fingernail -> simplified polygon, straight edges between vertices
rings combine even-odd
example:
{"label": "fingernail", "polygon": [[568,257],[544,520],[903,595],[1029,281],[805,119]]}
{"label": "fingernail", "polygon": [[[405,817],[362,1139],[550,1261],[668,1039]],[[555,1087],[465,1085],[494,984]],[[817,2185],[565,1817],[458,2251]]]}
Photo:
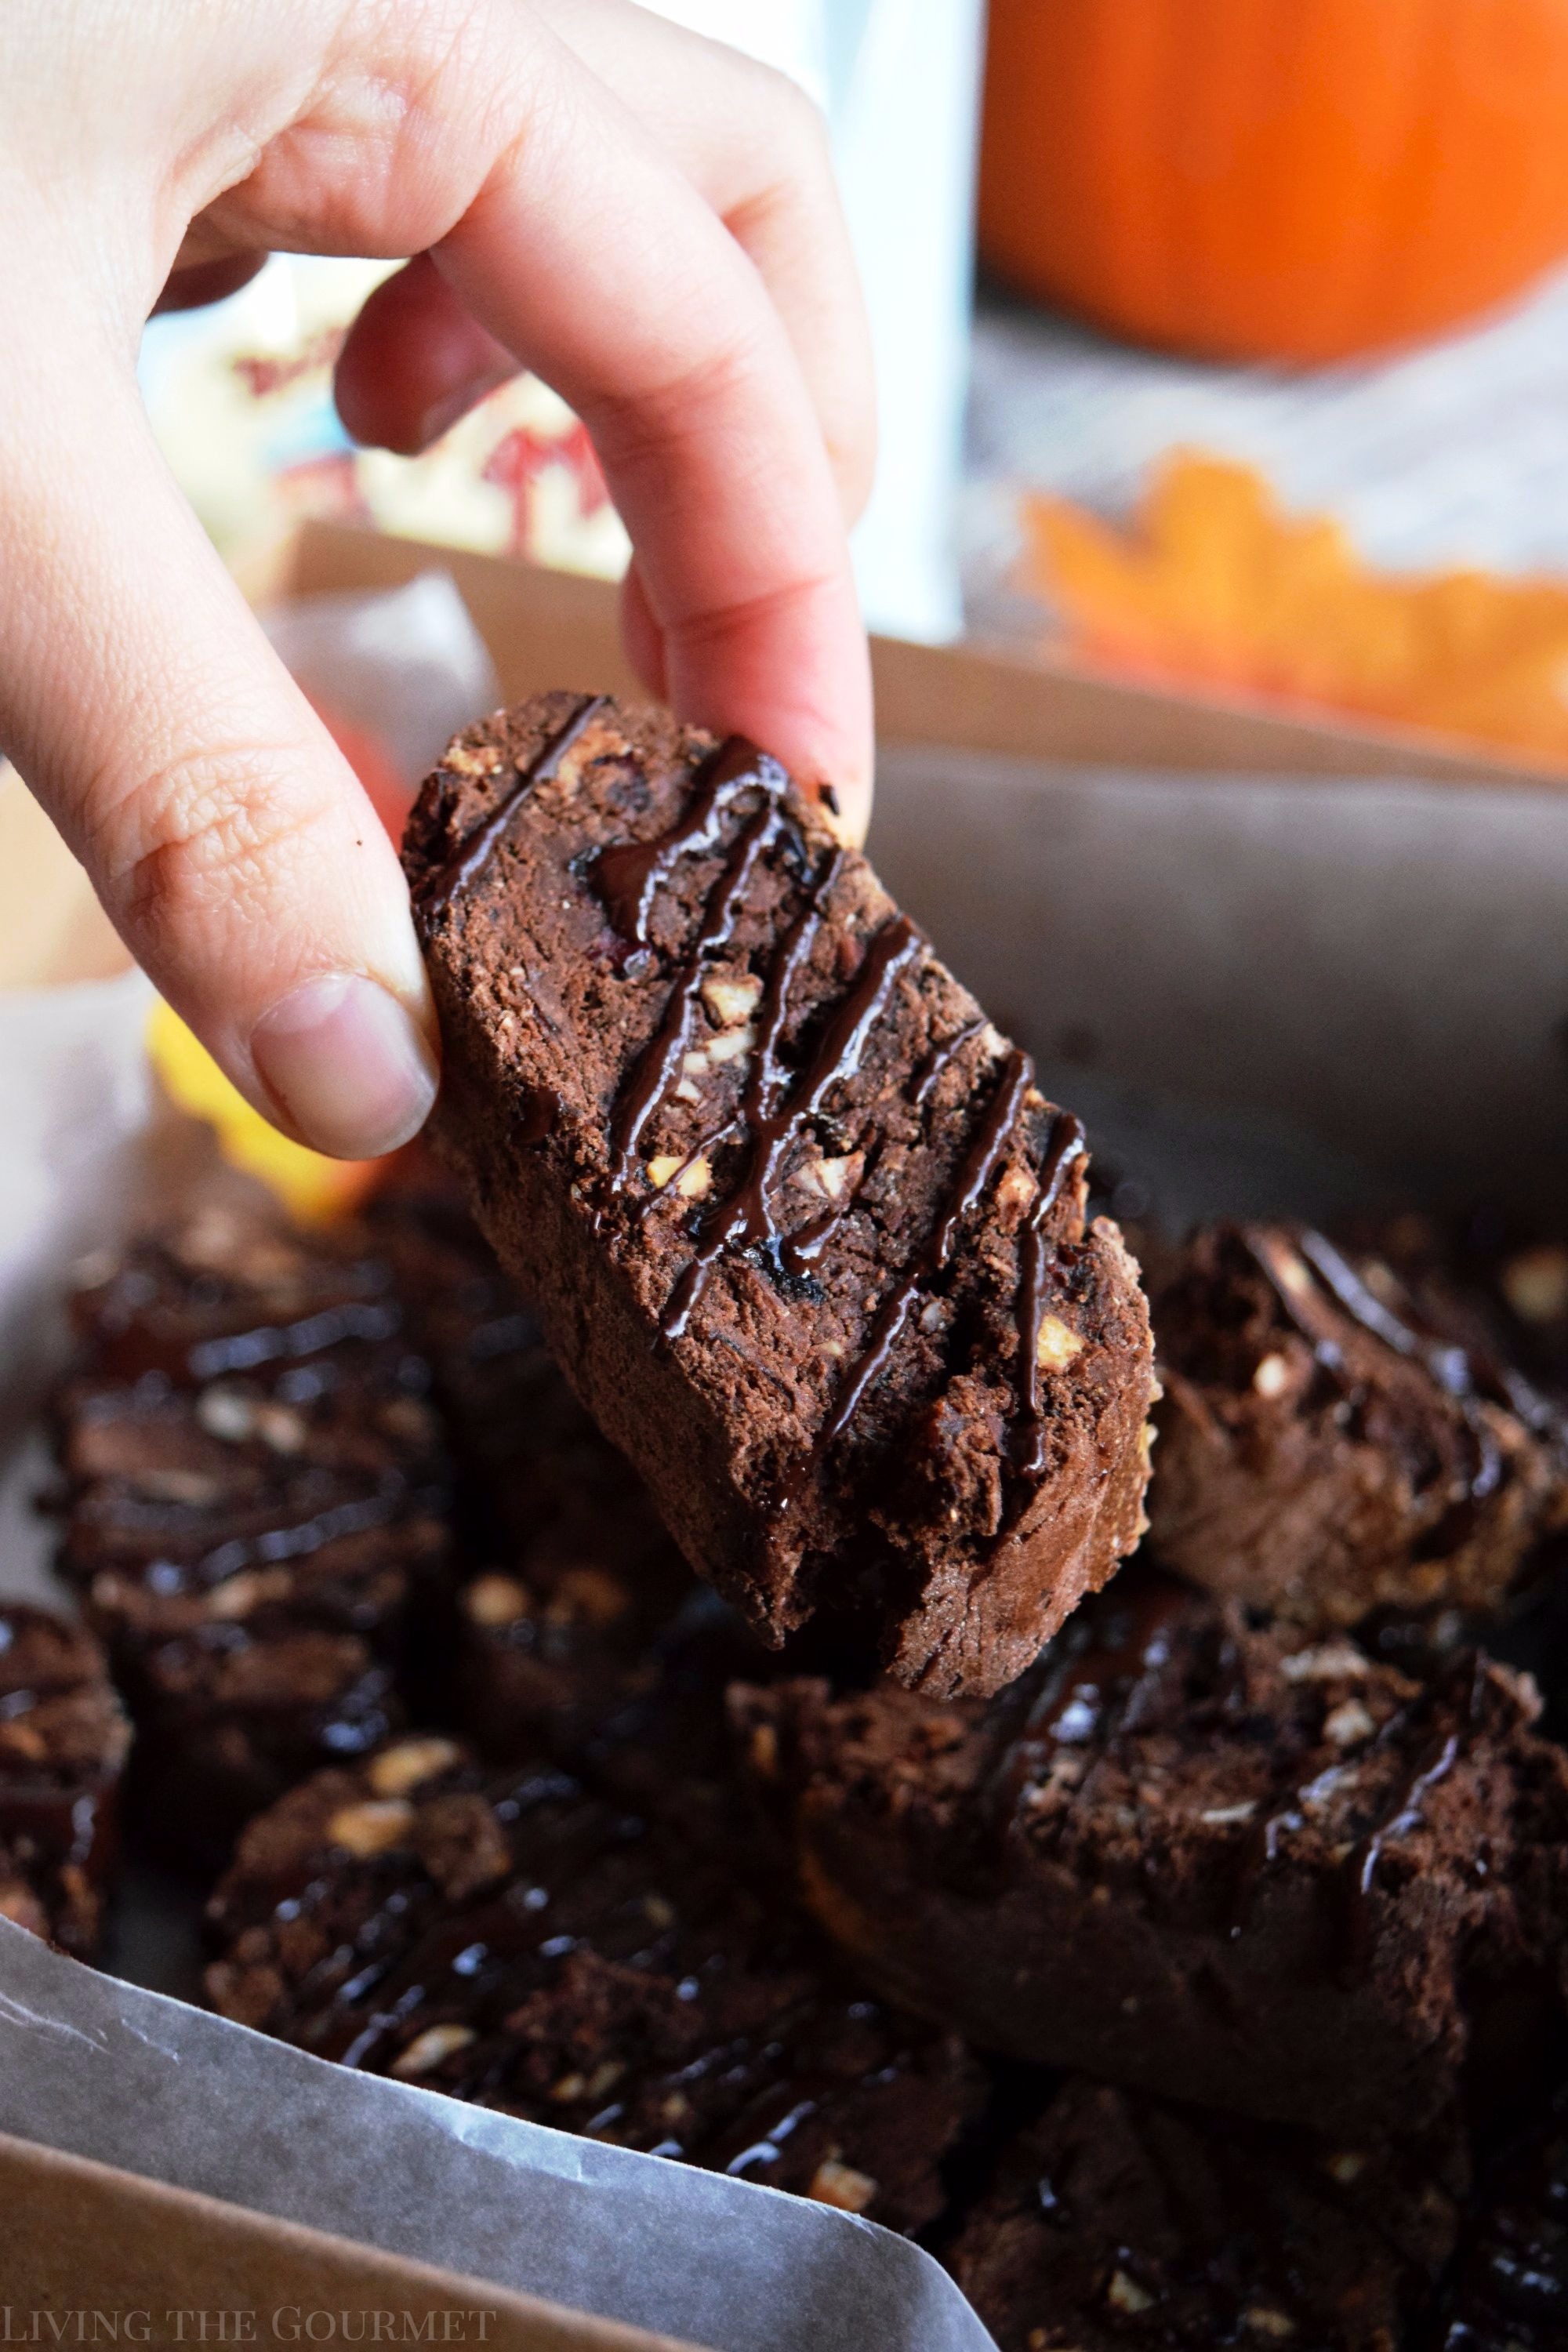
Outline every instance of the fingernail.
{"label": "fingernail", "polygon": [[391,1151],[420,1129],[435,1099],[438,1076],[428,1046],[410,1013],[384,987],[358,974],[320,975],[300,985],[264,1014],[252,1033],[251,1052],[259,1076],[301,1137],[321,1151],[343,1158],[367,1158]]}

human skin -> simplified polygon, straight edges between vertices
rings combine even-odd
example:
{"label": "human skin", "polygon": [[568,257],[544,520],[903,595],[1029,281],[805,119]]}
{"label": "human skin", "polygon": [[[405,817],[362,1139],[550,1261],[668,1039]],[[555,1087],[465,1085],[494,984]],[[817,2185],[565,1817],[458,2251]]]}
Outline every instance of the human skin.
{"label": "human skin", "polygon": [[870,684],[846,537],[869,486],[874,436],[868,336],[818,115],[789,81],[621,0],[91,0],[0,10],[0,313],[13,323],[0,383],[0,740],[77,853],[131,950],[249,1099],[289,1134],[344,1157],[389,1150],[418,1129],[435,1096],[439,1041],[395,855],[342,756],[268,647],[174,483],[151,436],[134,377],[139,336],[149,312],[230,292],[275,248],[408,259],[361,310],[337,364],[338,405],[357,437],[411,454],[520,365],[536,370],[584,418],[635,551],[622,606],[628,650],[649,688],[694,721],[757,737],[803,776],[831,779],[852,824],[864,826],[870,782]]}

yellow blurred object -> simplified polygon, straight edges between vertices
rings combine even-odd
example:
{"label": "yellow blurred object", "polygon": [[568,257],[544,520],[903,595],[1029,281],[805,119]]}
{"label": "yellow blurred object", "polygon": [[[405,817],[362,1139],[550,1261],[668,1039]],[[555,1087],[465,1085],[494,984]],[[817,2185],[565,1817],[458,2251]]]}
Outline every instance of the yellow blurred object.
{"label": "yellow blurred object", "polygon": [[1465,572],[1409,575],[1381,573],[1362,562],[1342,527],[1329,517],[1288,518],[1265,478],[1247,466],[1178,450],[1159,469],[1130,529],[1120,530],[1065,500],[1032,495],[1024,501],[1026,583],[1056,606],[1075,650],[1152,675],[1212,682],[1518,749],[1568,769],[1568,583]]}
{"label": "yellow blurred object", "polygon": [[373,1187],[383,1163],[377,1160],[342,1161],[316,1153],[283,1136],[247,1103],[184,1022],[160,998],[153,1005],[148,1026],[148,1054],[168,1094],[180,1108],[214,1127],[225,1159],[265,1183],[296,1216],[306,1222],[322,1221],[350,1212]]}

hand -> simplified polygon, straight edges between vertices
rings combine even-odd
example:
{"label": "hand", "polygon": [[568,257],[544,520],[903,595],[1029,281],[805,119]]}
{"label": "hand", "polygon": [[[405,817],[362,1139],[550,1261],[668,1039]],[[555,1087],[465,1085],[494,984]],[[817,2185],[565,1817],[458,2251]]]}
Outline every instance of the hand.
{"label": "hand", "polygon": [[0,384],[0,739],[74,846],[132,951],[253,1103],[291,1134],[347,1157],[392,1148],[422,1124],[436,1087],[435,1021],[397,863],[355,779],[270,651],[172,481],[151,438],[133,375],[140,328],[153,305],[229,291],[272,248],[414,258],[367,301],[338,362],[339,408],[358,436],[413,452],[519,363],[537,370],[583,416],[636,549],[624,602],[628,647],[650,687],[691,719],[754,735],[804,774],[831,779],[855,824],[869,805],[869,685],[845,535],[868,490],[873,443],[867,335],[818,118],[790,83],[621,0],[74,0],[0,12],[0,312],[13,324]]}

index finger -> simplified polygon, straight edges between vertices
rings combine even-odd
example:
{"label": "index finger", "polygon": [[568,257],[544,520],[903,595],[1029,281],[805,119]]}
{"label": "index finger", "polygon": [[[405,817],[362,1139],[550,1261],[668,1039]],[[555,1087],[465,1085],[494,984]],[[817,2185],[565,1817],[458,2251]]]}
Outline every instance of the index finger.
{"label": "index finger", "polygon": [[[754,267],[672,162],[560,42],[546,37],[534,51],[521,107],[524,127],[500,156],[461,221],[435,249],[436,260],[476,318],[566,399],[584,420],[637,551],[638,577],[659,641],[668,695],[680,715],[762,741],[804,778],[832,782],[849,822],[862,828],[868,809],[872,757],[869,665],[832,467],[799,363]],[[488,59],[471,51],[493,110],[501,28],[495,19],[497,49]],[[615,116],[614,172],[605,172],[607,110]]]}

